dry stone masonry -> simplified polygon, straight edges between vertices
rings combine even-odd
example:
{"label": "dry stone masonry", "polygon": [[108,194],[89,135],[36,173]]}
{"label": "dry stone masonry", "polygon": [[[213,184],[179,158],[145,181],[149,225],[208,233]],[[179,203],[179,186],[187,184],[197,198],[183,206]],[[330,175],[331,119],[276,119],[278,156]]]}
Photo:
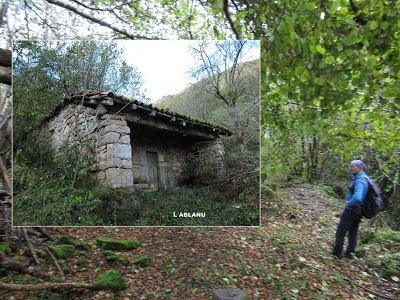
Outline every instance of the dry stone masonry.
{"label": "dry stone masonry", "polygon": [[130,130],[124,117],[125,116],[115,116],[106,114],[100,117],[101,120],[97,136],[96,149],[96,159],[98,168],[97,177],[102,185],[114,188],[127,187],[133,187],[132,156],[132,150],[130,142]]}
{"label": "dry stone masonry", "polygon": [[[227,129],[199,121],[136,101],[117,96],[110,92],[81,92],[65,99],[43,122],[41,138],[43,143],[58,151],[63,147],[75,149],[85,155],[93,157],[92,168],[100,184],[112,188],[148,188],[153,189],[173,187],[182,184],[185,180],[184,170],[191,153],[195,151],[206,154],[204,164],[216,166],[217,172],[223,172],[223,165],[224,149],[221,136],[231,134]],[[202,164],[198,164],[198,168],[202,168]]]}

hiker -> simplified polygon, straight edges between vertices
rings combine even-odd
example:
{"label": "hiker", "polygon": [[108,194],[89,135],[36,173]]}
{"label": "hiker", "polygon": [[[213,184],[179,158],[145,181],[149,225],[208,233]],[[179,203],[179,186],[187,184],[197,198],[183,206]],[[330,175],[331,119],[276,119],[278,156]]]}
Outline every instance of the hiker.
{"label": "hiker", "polygon": [[368,190],[368,185],[367,166],[360,160],[354,160],[350,163],[352,175],[352,180],[345,198],[346,202],[346,206],[342,214],[337,228],[335,245],[331,254],[335,258],[339,258],[342,256],[342,252],[345,236],[348,231],[348,244],[347,249],[345,252],[345,257],[350,258],[354,256],[356,245],[358,228],[362,215],[362,209],[361,205],[365,198]]}

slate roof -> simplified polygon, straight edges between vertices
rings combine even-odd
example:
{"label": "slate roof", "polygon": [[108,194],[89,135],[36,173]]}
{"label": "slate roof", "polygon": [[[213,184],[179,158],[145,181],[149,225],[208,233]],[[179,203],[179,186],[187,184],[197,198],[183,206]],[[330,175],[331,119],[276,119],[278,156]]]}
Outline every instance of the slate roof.
{"label": "slate roof", "polygon": [[183,121],[187,124],[195,125],[196,127],[208,130],[212,130],[218,134],[225,135],[231,135],[232,133],[228,128],[207,122],[188,116],[171,111],[167,109],[161,109],[157,107],[134,99],[130,99],[121,95],[117,95],[110,91],[81,91],[64,98],[63,102],[60,102],[55,108],[43,121],[44,122],[49,120],[68,104],[73,103],[77,104],[82,103],[85,105],[100,103],[103,101],[112,100],[115,106],[115,102],[127,107],[135,105],[135,109],[144,110],[153,113],[155,118],[158,115],[169,118]]}

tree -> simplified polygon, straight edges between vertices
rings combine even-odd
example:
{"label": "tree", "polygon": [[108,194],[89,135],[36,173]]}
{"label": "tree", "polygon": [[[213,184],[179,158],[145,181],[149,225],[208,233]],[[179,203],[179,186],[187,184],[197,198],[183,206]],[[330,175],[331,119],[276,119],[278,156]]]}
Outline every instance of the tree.
{"label": "tree", "polygon": [[[193,75],[199,79],[206,79],[206,91],[212,95],[224,105],[227,110],[229,115],[233,122],[233,127],[237,136],[241,153],[246,151],[246,142],[245,133],[251,117],[255,114],[241,114],[239,110],[239,103],[246,103],[250,104],[250,112],[252,107],[257,107],[258,103],[258,92],[250,89],[248,82],[245,82],[246,77],[243,71],[247,64],[243,59],[246,52],[249,48],[248,41],[218,41],[212,44],[211,42],[203,41],[196,47],[192,47],[193,57],[199,60],[199,66],[193,69]],[[210,55],[210,46],[215,45],[216,50]]]}
{"label": "tree", "polygon": [[[114,1],[102,0],[94,2],[87,0],[72,0],[68,1],[62,0],[23,0],[13,1],[3,0],[8,2],[9,9],[8,14],[18,21],[10,23],[10,29],[13,35],[20,37],[27,38],[38,36],[50,38],[72,38],[77,36],[90,38],[97,34],[105,38],[149,39],[172,38],[187,38],[194,39],[214,37],[216,33],[220,35],[225,32],[230,35],[229,25],[219,17],[209,13],[210,9],[206,2],[194,0],[141,1],[137,0],[129,1],[118,0]],[[222,2],[220,8],[222,13]]]}
{"label": "tree", "polygon": [[141,74],[136,68],[128,65],[122,58],[122,51],[115,43],[86,41],[62,42],[58,41],[54,42],[40,41],[36,42],[26,41],[22,41],[14,43],[14,106],[15,124],[14,139],[17,144],[23,140],[27,133],[26,127],[34,131],[41,120],[66,96],[82,90],[109,90],[139,99],[146,99],[141,90],[142,82]]}

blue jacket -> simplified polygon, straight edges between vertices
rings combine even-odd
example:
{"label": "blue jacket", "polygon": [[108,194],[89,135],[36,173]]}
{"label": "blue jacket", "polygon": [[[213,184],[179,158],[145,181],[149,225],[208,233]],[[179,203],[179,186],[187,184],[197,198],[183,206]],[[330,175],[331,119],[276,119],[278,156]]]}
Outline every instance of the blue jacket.
{"label": "blue jacket", "polygon": [[347,206],[350,207],[354,206],[358,204],[362,204],[366,196],[368,189],[368,181],[369,177],[363,172],[359,172],[361,173],[353,174],[352,177],[352,181],[349,187],[349,191],[347,193],[345,198],[347,203]]}

